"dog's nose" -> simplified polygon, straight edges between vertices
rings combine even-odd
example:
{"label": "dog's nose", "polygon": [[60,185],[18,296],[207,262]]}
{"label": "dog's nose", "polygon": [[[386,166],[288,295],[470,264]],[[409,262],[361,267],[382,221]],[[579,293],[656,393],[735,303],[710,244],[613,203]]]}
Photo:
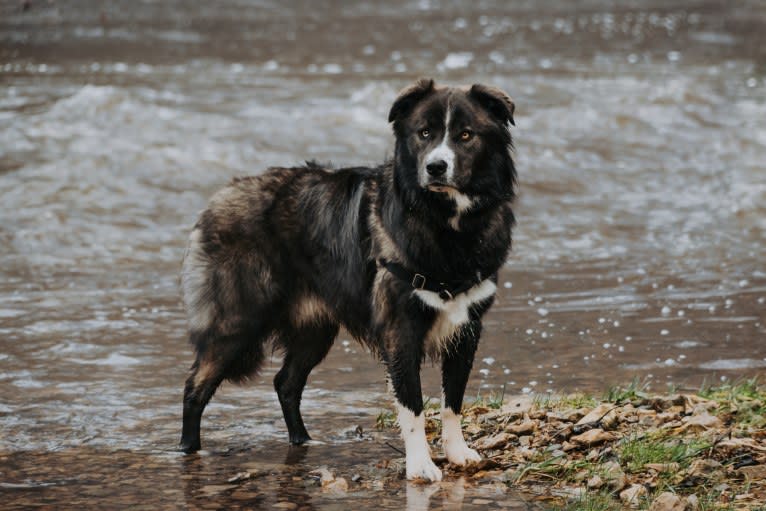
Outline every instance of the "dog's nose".
{"label": "dog's nose", "polygon": [[437,160],[426,165],[426,169],[428,174],[432,176],[437,177],[444,175],[447,169],[447,163],[443,160]]}

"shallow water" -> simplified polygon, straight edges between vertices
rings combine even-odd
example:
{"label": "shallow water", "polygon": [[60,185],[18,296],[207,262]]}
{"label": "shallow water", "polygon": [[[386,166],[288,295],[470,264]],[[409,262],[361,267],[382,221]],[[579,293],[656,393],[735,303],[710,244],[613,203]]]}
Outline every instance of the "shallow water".
{"label": "shallow water", "polygon": [[[185,321],[178,294],[178,273],[188,231],[210,194],[232,177],[311,158],[341,164],[375,164],[392,154],[392,139],[385,115],[398,89],[424,74],[446,83],[490,82],[509,91],[516,101],[516,151],[521,187],[513,252],[502,274],[499,298],[488,319],[468,395],[602,389],[638,377],[657,389],[757,375],[766,367],[766,169],[766,7],[748,0],[733,7],[706,1],[638,2],[618,7],[609,2],[481,2],[470,8],[457,2],[418,1],[346,6],[342,3],[218,2],[193,6],[183,2],[37,1],[22,13],[21,2],[0,3],[0,411],[1,492],[20,505],[38,498],[62,499],[103,472],[115,497],[129,494],[111,462],[158,483],[150,495],[156,504],[179,507],[236,501],[231,489],[208,495],[202,487],[219,484],[263,457],[277,469],[259,483],[265,504],[277,503],[267,490],[290,487],[289,481],[323,464],[350,477],[353,469],[400,456],[381,442],[400,443],[393,435],[361,440],[348,437],[349,428],[372,429],[377,413],[389,406],[381,367],[343,334],[326,362],[313,372],[303,405],[309,430],[326,444],[310,447],[305,459],[284,464],[286,434],[270,382],[280,365],[276,357],[250,387],[223,386],[206,413],[202,439],[210,453],[192,462],[168,453],[179,437],[181,384],[192,357],[184,339]],[[402,483],[385,489],[384,509],[422,500]],[[308,484],[309,506],[345,507]],[[439,397],[436,369],[426,367],[425,394]],[[522,498],[492,496],[495,505],[525,505]],[[378,492],[358,487],[355,499],[378,499]],[[198,464],[203,483],[177,484],[197,476],[186,468]],[[450,506],[446,486],[431,501]],[[485,497],[469,486],[463,504]]]}

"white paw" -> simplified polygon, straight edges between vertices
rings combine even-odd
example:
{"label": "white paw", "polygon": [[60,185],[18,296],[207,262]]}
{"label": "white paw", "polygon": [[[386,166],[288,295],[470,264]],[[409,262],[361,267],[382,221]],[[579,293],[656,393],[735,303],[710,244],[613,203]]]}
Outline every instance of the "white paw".
{"label": "white paw", "polygon": [[456,445],[448,443],[445,446],[445,455],[450,463],[458,465],[465,465],[468,463],[473,463],[481,461],[481,457],[476,450],[470,448],[463,442],[455,442]]}
{"label": "white paw", "polygon": [[417,479],[424,479],[429,481],[438,482],[442,480],[442,471],[436,466],[429,456],[428,458],[408,459],[406,465],[406,474],[408,480]]}

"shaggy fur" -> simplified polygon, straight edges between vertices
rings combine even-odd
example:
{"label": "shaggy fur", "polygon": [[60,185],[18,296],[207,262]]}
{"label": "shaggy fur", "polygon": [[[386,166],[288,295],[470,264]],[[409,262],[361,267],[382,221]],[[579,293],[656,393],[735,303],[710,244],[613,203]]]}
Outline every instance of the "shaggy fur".
{"label": "shaggy fur", "polygon": [[[481,318],[493,301],[498,271],[510,251],[515,172],[510,152],[514,105],[504,92],[478,84],[468,88],[437,88],[431,80],[421,80],[400,93],[389,113],[396,139],[394,160],[379,167],[328,169],[313,163],[297,168],[272,168],[260,175],[236,179],[214,195],[192,231],[183,265],[182,288],[190,322],[190,339],[197,355],[185,387],[181,448],[188,453],[200,449],[200,420],[205,407],[222,380],[243,381],[257,373],[269,341],[284,353],[284,362],[274,381],[292,444],[301,444],[309,439],[298,408],[309,372],[326,356],[341,325],[367,346],[385,363],[398,404],[417,420],[423,409],[419,371],[425,355],[442,360],[444,409],[458,415],[481,331]],[[433,282],[466,281],[469,288],[450,299],[426,289],[413,289],[413,282],[396,276],[381,261],[394,263]],[[439,479],[426,460],[407,459],[408,476]],[[475,459],[459,436],[449,450],[464,454],[463,461]]]}

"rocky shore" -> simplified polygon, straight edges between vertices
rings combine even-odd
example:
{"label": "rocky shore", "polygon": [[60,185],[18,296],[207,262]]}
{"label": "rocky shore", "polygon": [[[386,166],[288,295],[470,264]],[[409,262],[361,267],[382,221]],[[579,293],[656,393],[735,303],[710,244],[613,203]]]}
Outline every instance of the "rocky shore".
{"label": "rocky shore", "polygon": [[[505,400],[497,398],[481,399],[464,410],[463,423],[467,441],[484,456],[480,464],[464,468],[452,466],[439,459],[448,476],[463,476],[476,484],[500,484],[532,495],[532,499],[562,510],[602,510],[647,509],[655,511],[766,510],[766,389],[754,379],[742,383],[702,389],[695,392],[676,392],[660,395],[649,392],[636,382],[627,387],[613,389],[600,399],[582,394],[535,397],[525,396]],[[436,406],[428,408],[427,429],[432,440],[437,441],[440,426]],[[379,427],[394,427],[391,416],[384,413],[379,418]]]}

